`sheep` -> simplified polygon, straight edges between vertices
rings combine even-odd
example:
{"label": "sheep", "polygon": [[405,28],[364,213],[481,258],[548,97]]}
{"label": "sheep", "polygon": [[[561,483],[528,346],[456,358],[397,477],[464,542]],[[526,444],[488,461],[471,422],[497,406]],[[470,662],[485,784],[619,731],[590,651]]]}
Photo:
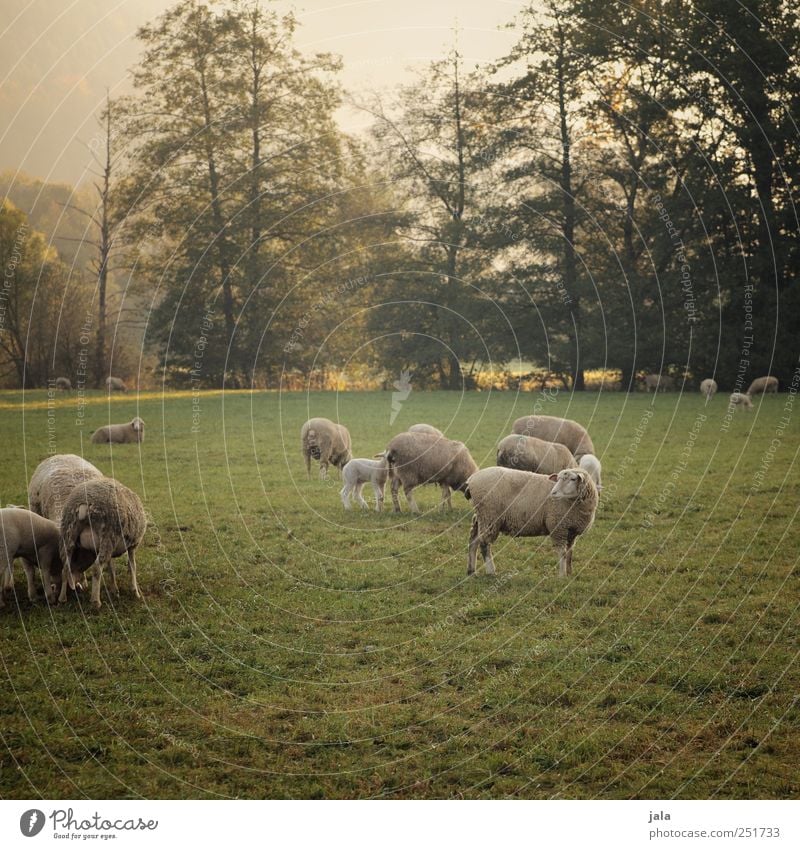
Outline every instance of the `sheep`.
{"label": "sheep", "polygon": [[570,450],[577,461],[585,454],[595,454],[593,443],[586,429],[575,421],[546,415],[531,415],[521,417],[514,422],[512,429],[513,433],[534,436],[547,441],[562,444]]}
{"label": "sheep", "polygon": [[68,586],[75,589],[73,563],[77,550],[93,553],[93,562],[89,570],[92,576],[91,603],[96,610],[101,607],[100,588],[104,567],[110,567],[112,591],[119,595],[113,558],[127,554],[133,592],[137,598],[142,598],[138,584],[135,551],[143,539],[147,524],[143,505],[137,494],[112,478],[89,480],[84,486],[76,487],[65,503],[60,526],[61,540],[62,579],[59,603],[66,603]]}
{"label": "sheep", "polygon": [[579,467],[588,471],[594,482],[598,492],[602,491],[602,468],[600,460],[594,454],[585,454],[580,458]]}
{"label": "sheep", "polygon": [[413,425],[407,429],[407,432],[429,433],[440,437],[444,436],[443,432],[431,425],[423,423],[419,423]]}
{"label": "sheep", "polygon": [[577,463],[571,452],[565,445],[519,434],[513,434],[506,437],[499,443],[497,451],[497,466],[517,469],[544,474],[556,473],[566,468],[575,467]]}
{"label": "sheep", "polygon": [[71,381],[65,377],[58,377],[55,381],[55,389],[62,391],[72,391],[72,386]]}
{"label": "sheep", "polygon": [[325,480],[329,463],[340,470],[352,459],[351,446],[351,437],[346,427],[323,417],[316,417],[305,422],[301,430],[301,447],[307,471],[307,476],[310,477],[311,458],[319,460],[320,468],[320,478]]}
{"label": "sheep", "polygon": [[74,488],[82,486],[90,480],[102,478],[104,474],[93,465],[77,455],[71,454],[49,456],[39,464],[32,475],[28,489],[28,501],[30,510],[60,525],[63,505]]}
{"label": "sheep", "polygon": [[389,467],[384,455],[379,459],[370,459],[360,458],[351,460],[343,467],[342,474],[344,485],[340,493],[342,502],[345,509],[349,510],[351,506],[351,497],[356,498],[363,509],[370,509],[362,494],[362,488],[365,483],[371,483],[375,494],[376,504],[375,510],[380,512],[383,508],[385,484],[389,475]]}
{"label": "sheep", "polygon": [[729,403],[731,407],[737,407],[741,406],[745,409],[753,409],[752,401],[748,393],[733,392],[730,396]]}
{"label": "sheep", "polygon": [[117,377],[110,376],[106,379],[106,383],[109,393],[117,391],[127,393],[128,390],[126,385],[123,380]]}
{"label": "sheep", "polygon": [[746,394],[750,396],[763,393],[777,393],[779,385],[778,379],[773,376],[766,376],[757,378],[753,381],[748,389]]}
{"label": "sheep", "polygon": [[492,544],[501,533],[519,537],[550,536],[559,553],[559,576],[564,577],[572,573],[572,551],[576,538],[592,526],[598,502],[597,489],[588,471],[584,469],[568,469],[548,476],[500,467],[492,467],[473,474],[467,482],[466,496],[473,501],[474,511],[469,540],[467,574],[472,575],[475,571],[478,547],[480,548],[487,574],[495,574],[495,568],[491,551]]}
{"label": "sheep", "polygon": [[431,434],[418,432],[412,433],[406,432],[393,437],[384,453],[390,470],[392,499],[394,512],[400,512],[398,489],[402,485],[410,509],[416,513],[421,512],[413,496],[413,489],[417,486],[430,483],[439,484],[442,491],[440,509],[450,508],[450,488],[463,491],[468,477],[479,469],[464,443]]}
{"label": "sheep", "polygon": [[705,396],[707,401],[710,401],[716,393],[718,389],[718,384],[713,378],[706,378],[700,384],[700,392]]}
{"label": "sheep", "polygon": [[674,389],[675,385],[675,380],[672,376],[661,374],[649,374],[644,376],[644,384],[648,393],[652,391],[657,392],[660,390],[663,392],[668,390]]}
{"label": "sheep", "polygon": [[2,594],[13,585],[13,560],[18,557],[22,558],[27,580],[28,599],[32,602],[36,600],[36,589],[34,577],[35,565],[39,565],[48,602],[54,603],[56,598],[54,586],[60,578],[59,546],[60,536],[58,524],[26,509],[15,507],[0,508],[0,607],[6,605]]}
{"label": "sheep", "polygon": [[108,443],[141,443],[144,439],[144,421],[137,416],[129,422],[124,424],[112,424],[104,426],[95,431],[92,436],[91,442],[95,444]]}

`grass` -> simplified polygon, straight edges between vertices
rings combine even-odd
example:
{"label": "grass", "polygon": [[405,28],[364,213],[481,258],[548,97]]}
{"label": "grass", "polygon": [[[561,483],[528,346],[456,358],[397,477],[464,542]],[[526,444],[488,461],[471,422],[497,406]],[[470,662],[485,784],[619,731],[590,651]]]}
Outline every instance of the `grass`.
{"label": "grass", "polygon": [[[752,413],[740,411],[726,424],[723,396],[706,406],[698,395],[592,394],[543,400],[533,393],[412,393],[391,425],[391,393],[285,395],[208,393],[88,399],[84,432],[76,425],[77,397],[60,397],[50,411],[45,393],[0,395],[1,503],[25,503],[27,478],[48,450],[80,453],[142,494],[152,521],[138,562],[144,602],[137,603],[123,574],[121,597],[94,613],[82,597],[55,609],[27,602],[21,568],[14,574],[17,600],[1,612],[0,793],[4,798],[265,797],[788,798],[800,793],[798,671],[798,416],[788,395],[764,398]],[[299,450],[298,428],[309,415],[337,416],[350,427],[356,454],[369,457],[414,421],[429,421],[466,442],[480,465],[492,465],[494,445],[538,399],[543,412],[576,418],[589,426],[604,464],[605,491],[595,526],[576,546],[574,577],[560,581],[549,541],[500,539],[496,547],[497,578],[465,576],[469,505],[457,494],[451,514],[436,512],[437,489],[422,491],[423,516],[343,513],[336,482],[306,481]],[[92,428],[137,413],[148,422],[143,446],[88,445]]]}

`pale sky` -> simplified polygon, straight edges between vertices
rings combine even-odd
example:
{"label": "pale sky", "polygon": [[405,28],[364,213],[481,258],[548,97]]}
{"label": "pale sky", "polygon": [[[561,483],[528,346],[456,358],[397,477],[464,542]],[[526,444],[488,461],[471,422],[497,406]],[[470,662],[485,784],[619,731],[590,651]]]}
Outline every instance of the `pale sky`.
{"label": "pale sky", "polygon": [[[89,157],[86,146],[97,132],[95,118],[108,88],[114,96],[128,89],[127,71],[137,58],[135,30],[172,4],[171,0],[0,0],[0,170],[21,170],[48,180],[78,183],[85,177]],[[272,5],[281,11],[293,8],[301,23],[297,33],[297,44],[302,50],[335,52],[343,57],[342,83],[352,91],[387,88],[410,81],[414,69],[444,55],[453,44],[453,28],[459,26],[459,47],[467,67],[501,57],[516,40],[514,33],[504,28],[526,3],[503,0],[360,0],[353,2],[323,2],[316,0],[294,3],[278,0]],[[365,121],[346,109],[339,114],[344,129],[357,130]]]}

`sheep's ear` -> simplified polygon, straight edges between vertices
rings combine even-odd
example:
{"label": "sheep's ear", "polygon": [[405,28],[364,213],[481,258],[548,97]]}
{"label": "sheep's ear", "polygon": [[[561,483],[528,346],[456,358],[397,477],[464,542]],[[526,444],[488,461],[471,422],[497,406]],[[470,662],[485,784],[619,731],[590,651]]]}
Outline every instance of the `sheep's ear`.
{"label": "sheep's ear", "polygon": [[558,480],[558,475],[559,474],[555,473],[548,476],[549,480],[554,482]]}

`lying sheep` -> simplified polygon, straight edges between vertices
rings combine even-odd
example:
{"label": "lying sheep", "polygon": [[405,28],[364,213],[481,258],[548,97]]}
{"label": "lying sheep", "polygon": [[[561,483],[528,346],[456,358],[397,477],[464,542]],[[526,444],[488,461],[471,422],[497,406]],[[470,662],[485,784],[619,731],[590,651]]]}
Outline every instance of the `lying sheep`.
{"label": "lying sheep", "polygon": [[579,460],[582,455],[595,453],[593,443],[586,429],[575,421],[546,415],[530,415],[521,417],[514,422],[512,429],[513,433],[537,437],[544,440],[561,444],[567,447],[572,453],[575,459]]}
{"label": "lying sheep", "polygon": [[470,531],[467,574],[475,574],[477,551],[480,546],[487,574],[495,574],[491,545],[501,533],[517,537],[550,536],[559,552],[559,573],[562,577],[572,573],[572,550],[577,537],[588,530],[593,523],[598,502],[597,490],[589,472],[583,469],[568,469],[549,476],[492,466],[469,477],[465,496],[473,501],[475,510]]}
{"label": "lying sheep", "polygon": [[594,454],[585,454],[580,458],[579,467],[589,472],[596,487],[598,492],[602,491],[602,468],[600,460]]}
{"label": "lying sheep", "polygon": [[137,416],[129,422],[124,424],[112,424],[104,426],[95,431],[92,435],[91,442],[95,444],[108,443],[141,443],[144,439],[144,421]]}
{"label": "lying sheep", "polygon": [[47,600],[51,603],[55,602],[55,586],[60,577],[59,543],[60,539],[59,528],[57,524],[31,511],[16,507],[0,508],[0,607],[5,606],[4,591],[13,586],[13,562],[16,557],[22,558],[26,576],[29,601],[36,601],[35,566],[39,566]]}
{"label": "lying sheep", "polygon": [[369,509],[369,506],[362,496],[362,488],[365,483],[370,483],[374,490],[376,502],[376,511],[381,511],[383,507],[385,486],[389,473],[389,467],[384,455],[379,459],[370,459],[360,458],[351,460],[343,467],[342,474],[344,485],[340,493],[344,507],[349,510],[351,506],[351,498],[356,498],[363,509]]}
{"label": "lying sheep", "polygon": [[327,475],[327,470],[329,463],[340,470],[352,459],[350,434],[346,427],[323,417],[318,417],[307,420],[301,429],[301,446],[308,476],[310,477],[311,458],[318,459],[320,466],[320,478],[325,479]]}
{"label": "lying sheep", "polygon": [[63,604],[67,599],[67,587],[74,589],[74,560],[78,551],[93,553],[93,562],[89,570],[92,576],[91,603],[96,609],[101,607],[100,588],[104,567],[109,566],[113,593],[119,595],[113,558],[127,554],[132,586],[135,596],[141,598],[137,577],[135,550],[142,540],[146,529],[146,518],[143,505],[137,494],[110,477],[88,481],[84,486],[76,487],[65,503],[61,523],[61,543],[62,577],[59,601]]}
{"label": "lying sheep", "polygon": [[716,393],[718,389],[718,384],[714,379],[708,378],[702,381],[700,385],[700,391],[705,397],[707,401],[710,401]]}
{"label": "lying sheep", "polygon": [[758,377],[753,381],[748,389],[746,394],[750,396],[763,393],[778,393],[779,383],[778,378],[771,376]]}
{"label": "lying sheep", "polygon": [[440,437],[445,435],[439,429],[431,425],[423,423],[417,423],[408,428],[407,432],[429,433]]}
{"label": "lying sheep", "polygon": [[55,381],[55,389],[62,391],[72,391],[72,386],[71,381],[65,377],[58,377]]}
{"label": "lying sheep", "polygon": [[647,374],[644,378],[645,387],[647,392],[654,392],[672,390],[675,386],[675,380],[672,376],[660,374]]}
{"label": "lying sheep", "polygon": [[77,455],[71,454],[49,456],[39,464],[32,475],[28,489],[28,498],[30,510],[60,525],[63,505],[75,487],[82,485],[90,480],[104,478],[103,473],[93,465]]}
{"label": "lying sheep", "polygon": [[450,488],[463,492],[468,477],[475,472],[478,468],[464,443],[421,432],[406,432],[393,437],[384,453],[390,469],[393,506],[395,512],[400,512],[398,489],[402,486],[410,509],[416,513],[420,512],[413,495],[413,488],[426,484],[439,484],[442,490],[441,510],[450,506]]}
{"label": "lying sheep", "polygon": [[752,401],[748,393],[733,392],[730,396],[729,402],[730,406],[735,407],[741,406],[745,409],[753,409]]}
{"label": "lying sheep", "polygon": [[556,473],[566,468],[575,467],[577,463],[570,450],[564,445],[521,434],[514,434],[504,438],[498,445],[497,454],[497,466],[544,474]]}
{"label": "lying sheep", "polygon": [[117,377],[109,376],[106,380],[107,388],[109,392],[120,392],[127,393],[128,390],[126,385],[123,380]]}

